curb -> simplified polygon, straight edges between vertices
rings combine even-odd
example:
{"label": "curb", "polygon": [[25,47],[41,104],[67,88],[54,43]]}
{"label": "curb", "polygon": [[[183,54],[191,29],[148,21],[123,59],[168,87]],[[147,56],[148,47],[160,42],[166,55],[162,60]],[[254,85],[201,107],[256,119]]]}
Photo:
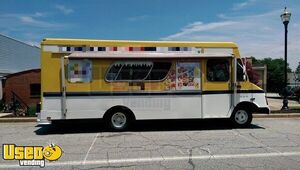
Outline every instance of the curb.
{"label": "curb", "polygon": [[24,117],[20,117],[22,118],[0,118],[0,123],[8,123],[23,122],[37,122],[37,118],[35,117],[28,117],[30,118]]}
{"label": "curb", "polygon": [[270,114],[253,114],[253,118],[300,118],[300,113],[278,113],[272,114],[272,113]]}

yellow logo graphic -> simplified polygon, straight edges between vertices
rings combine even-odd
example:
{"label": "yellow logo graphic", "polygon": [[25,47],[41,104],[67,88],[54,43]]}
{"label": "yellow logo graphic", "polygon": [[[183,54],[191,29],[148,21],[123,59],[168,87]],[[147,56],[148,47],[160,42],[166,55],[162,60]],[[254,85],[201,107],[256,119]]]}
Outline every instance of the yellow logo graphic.
{"label": "yellow logo graphic", "polygon": [[54,161],[58,160],[61,156],[62,154],[62,150],[58,145],[52,144],[51,145],[44,147],[43,152],[43,154],[45,158],[46,159],[50,161]]}
{"label": "yellow logo graphic", "polygon": [[51,144],[47,146],[43,147],[44,146],[18,146],[14,144],[3,144],[3,149],[2,147],[3,153],[3,159],[6,160],[19,160],[19,165],[22,166],[37,166],[44,167],[45,165],[45,158],[49,161],[55,161],[59,159],[62,155],[62,150],[59,146],[55,144]]}

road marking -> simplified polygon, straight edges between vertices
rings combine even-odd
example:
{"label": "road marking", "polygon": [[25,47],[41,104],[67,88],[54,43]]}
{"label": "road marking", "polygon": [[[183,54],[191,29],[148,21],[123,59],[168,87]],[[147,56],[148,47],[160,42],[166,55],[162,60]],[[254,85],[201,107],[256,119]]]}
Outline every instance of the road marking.
{"label": "road marking", "polygon": [[[193,155],[192,157],[188,156],[175,156],[163,157],[133,158],[124,159],[96,160],[91,160],[85,161],[85,165],[107,165],[112,166],[112,164],[131,163],[140,163],[151,162],[172,161],[188,161],[189,159],[198,160],[205,160],[209,159],[211,160],[228,159],[232,159],[253,158],[260,158],[271,157],[292,156],[300,156],[300,152],[283,152],[279,153],[277,152],[274,152],[270,153],[264,153],[242,154],[230,154],[208,155]],[[75,166],[77,165],[81,165],[83,164],[79,161],[69,161],[61,162],[57,161],[59,162],[53,162],[49,163],[47,162],[45,166],[58,166],[71,165]],[[16,168],[21,167],[17,164],[2,164],[1,163],[0,168]]]}
{"label": "road marking", "polygon": [[85,165],[86,161],[88,157],[89,153],[97,139],[99,135],[99,133],[97,133],[89,149],[88,150],[82,163],[82,165]]}

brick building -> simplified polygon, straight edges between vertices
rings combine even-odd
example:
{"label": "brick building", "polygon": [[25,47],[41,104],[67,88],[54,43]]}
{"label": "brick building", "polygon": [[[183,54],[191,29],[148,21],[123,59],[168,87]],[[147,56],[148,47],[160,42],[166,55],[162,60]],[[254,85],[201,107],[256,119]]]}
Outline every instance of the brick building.
{"label": "brick building", "polygon": [[[40,68],[40,48],[36,46],[32,45],[26,43],[2,34],[0,34],[0,107],[0,111],[10,111],[7,106],[3,106],[3,99],[7,105],[13,99],[18,99],[26,109],[28,104],[29,106],[35,103],[39,102],[39,92],[33,92],[40,87],[40,71],[36,68]],[[1,88],[5,86],[5,90]]]}
{"label": "brick building", "polygon": [[6,104],[10,103],[16,100],[24,107],[29,107],[35,105],[40,102],[40,69],[30,69],[32,70],[28,70],[11,74],[7,75],[4,80],[3,83],[3,98]]}

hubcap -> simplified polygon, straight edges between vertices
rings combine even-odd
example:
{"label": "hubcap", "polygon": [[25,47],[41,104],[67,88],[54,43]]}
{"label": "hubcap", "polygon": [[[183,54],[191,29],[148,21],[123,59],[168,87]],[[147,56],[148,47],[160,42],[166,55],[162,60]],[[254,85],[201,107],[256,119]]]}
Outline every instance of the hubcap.
{"label": "hubcap", "polygon": [[111,119],[112,125],[117,128],[122,128],[126,123],[126,119],[127,121],[125,114],[120,112],[118,112],[114,114],[113,115]]}
{"label": "hubcap", "polygon": [[248,115],[246,111],[244,110],[238,110],[235,115],[235,120],[238,124],[242,124],[246,123],[248,119]]}

